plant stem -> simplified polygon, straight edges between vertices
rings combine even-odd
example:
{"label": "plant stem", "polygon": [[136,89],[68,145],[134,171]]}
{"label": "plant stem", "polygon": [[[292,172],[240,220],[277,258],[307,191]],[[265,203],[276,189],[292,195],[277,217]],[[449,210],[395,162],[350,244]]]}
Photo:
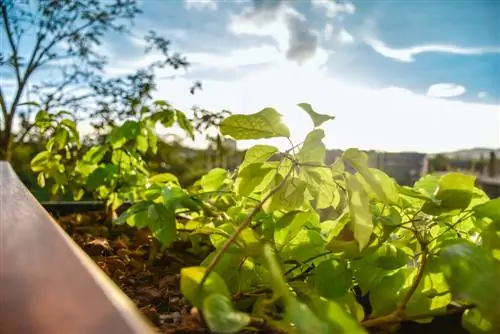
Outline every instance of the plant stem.
{"label": "plant stem", "polygon": [[422,242],[421,247],[422,245],[421,263],[414,281],[409,290],[399,305],[395,312],[399,314],[403,314],[406,308],[406,306],[417,289],[423,277],[427,262],[428,256],[428,249],[426,244]]}
{"label": "plant stem", "polygon": [[295,165],[292,165],[290,169],[285,176],[282,181],[263,198],[245,218],[242,223],[238,226],[233,234],[228,238],[224,244],[216,254],[210,263],[207,267],[205,274],[202,279],[199,286],[200,290],[202,288],[210,273],[212,272],[222,256],[237,239],[240,234],[250,223],[255,215],[261,211],[262,207],[265,203],[268,200],[282,188],[292,173],[294,169]]}
{"label": "plant stem", "polygon": [[[395,310],[389,314],[375,318],[366,320],[361,323],[364,328],[379,327],[389,324],[401,322],[407,320],[415,320],[415,317],[405,318],[405,310],[408,303],[413,295],[416,291],[424,275],[428,257],[428,250],[427,243],[421,242],[422,251],[421,258],[421,263],[416,276],[409,290],[404,297]],[[430,315],[423,315],[416,319],[426,318]]]}

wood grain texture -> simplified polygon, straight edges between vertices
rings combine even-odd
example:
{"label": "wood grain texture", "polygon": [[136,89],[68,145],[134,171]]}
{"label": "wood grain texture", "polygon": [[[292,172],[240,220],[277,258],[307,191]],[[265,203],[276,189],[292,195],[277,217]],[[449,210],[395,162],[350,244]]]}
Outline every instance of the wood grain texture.
{"label": "wood grain texture", "polygon": [[154,333],[153,329],[138,311],[135,306],[72,240],[66,234],[42,207],[20,181],[8,163],[0,161],[0,334],[127,334],[131,333],[144,334]]}

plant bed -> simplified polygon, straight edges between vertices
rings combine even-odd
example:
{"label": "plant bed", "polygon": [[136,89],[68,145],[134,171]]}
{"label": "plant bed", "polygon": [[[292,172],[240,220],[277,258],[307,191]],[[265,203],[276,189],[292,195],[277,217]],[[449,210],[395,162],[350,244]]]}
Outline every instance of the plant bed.
{"label": "plant bed", "polygon": [[[116,226],[108,222],[105,212],[97,210],[102,206],[95,202],[89,207],[89,203],[80,203],[76,202],[60,203],[56,202],[46,206],[49,211],[58,214],[65,212],[57,220],[60,225],[68,234],[118,287],[133,301],[142,314],[147,317],[160,333],[211,333],[189,301],[184,298],[180,290],[180,271],[184,267],[201,265],[203,255],[193,253],[190,249],[190,242],[180,241],[173,244],[166,250],[156,253],[155,259],[150,259],[151,233],[146,229],[139,230],[128,226]],[[403,322],[397,330],[392,329],[394,334],[408,334],[419,333],[436,334],[448,331],[458,334],[470,333],[461,326],[461,311],[435,319],[427,325],[409,321]],[[358,295],[359,301],[366,309],[370,308],[368,300]],[[260,329],[258,333],[284,333],[280,331]],[[67,215],[71,210],[82,212],[77,214]],[[379,329],[371,331],[373,333],[384,333]],[[90,207],[92,212],[81,211]],[[249,333],[253,331],[241,331]]]}

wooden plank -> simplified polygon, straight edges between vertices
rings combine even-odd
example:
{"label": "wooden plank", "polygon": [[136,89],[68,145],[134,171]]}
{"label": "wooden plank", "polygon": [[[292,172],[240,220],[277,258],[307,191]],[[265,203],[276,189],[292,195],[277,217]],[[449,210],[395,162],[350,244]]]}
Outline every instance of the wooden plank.
{"label": "wooden plank", "polygon": [[134,333],[141,334],[155,333],[152,328],[135,306],[71,239],[50,216],[23,185],[8,163],[0,161],[0,333],[5,334],[124,334]]}

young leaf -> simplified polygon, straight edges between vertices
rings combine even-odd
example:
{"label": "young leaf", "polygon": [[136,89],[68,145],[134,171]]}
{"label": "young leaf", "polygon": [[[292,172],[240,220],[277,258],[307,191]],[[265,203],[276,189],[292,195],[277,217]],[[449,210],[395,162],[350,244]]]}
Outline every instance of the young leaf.
{"label": "young leaf", "polygon": [[370,209],[368,196],[362,186],[354,175],[349,175],[348,178],[347,185],[349,208],[351,216],[351,223],[354,236],[358,243],[361,251],[369,242],[373,229],[372,215]]}
{"label": "young leaf", "polygon": [[185,130],[192,140],[194,140],[194,131],[193,127],[191,123],[183,112],[179,110],[176,110],[176,116],[177,122],[181,128],[181,129]]}
{"label": "young leaf", "polygon": [[274,239],[278,249],[290,243],[290,241],[296,237],[302,228],[312,216],[311,212],[296,211],[292,211],[287,213],[279,219],[276,223],[274,234]]}
{"label": "young leaf", "polygon": [[178,185],[180,184],[178,178],[174,175],[170,173],[162,173],[151,176],[149,179],[149,182],[153,184],[156,183],[167,183],[171,182]]}
{"label": "young leaf", "polygon": [[208,296],[214,294],[220,295],[227,298],[231,297],[230,293],[223,279],[215,272],[211,272],[203,285],[202,289],[200,289],[199,285],[205,274],[207,268],[201,267],[186,267],[181,270],[180,277],[181,275],[180,284],[182,294],[196,307],[203,309],[203,300]]}
{"label": "young leaf", "polygon": [[254,192],[260,191],[266,188],[276,175],[276,170],[269,166],[266,166],[261,163],[254,163],[247,166],[238,173],[238,177],[235,183],[236,193],[244,196],[248,196]]}
{"label": "young leaf", "polygon": [[39,172],[47,168],[47,166],[50,160],[51,154],[51,152],[47,151],[43,151],[39,153],[31,160],[31,168],[33,172]]}
{"label": "young leaf", "polygon": [[300,163],[309,164],[323,165],[325,160],[326,150],[325,146],[322,141],[325,135],[323,130],[319,129],[315,129],[308,134],[300,150],[297,154],[297,159]]}
{"label": "young leaf", "polygon": [[278,150],[277,148],[272,146],[266,145],[255,145],[246,151],[244,159],[239,168],[240,172],[246,167],[257,163],[261,163],[265,162],[275,154]]}
{"label": "young leaf", "polygon": [[250,323],[251,318],[248,314],[240,312],[236,312],[233,308],[231,301],[227,296],[215,293],[214,293],[207,296],[203,301],[203,305],[202,309],[204,318],[210,330],[215,333],[237,333]]}
{"label": "young leaf", "polygon": [[278,137],[289,137],[290,133],[288,127],[281,122],[281,115],[274,108],[265,108],[257,113],[246,115],[232,115],[221,121],[220,130],[223,135],[228,135],[237,140],[241,140],[258,139]]}
{"label": "young leaf", "polygon": [[228,178],[228,174],[227,170],[220,168],[215,168],[211,170],[201,178],[201,184],[203,191],[207,192],[211,192],[219,190],[221,188]]}
{"label": "young leaf", "polygon": [[439,205],[429,202],[428,202],[422,207],[422,211],[429,214],[436,215],[446,212],[466,209],[470,204],[473,194],[475,180],[475,176],[466,175],[454,172],[442,176],[439,180],[438,190],[435,198],[440,201]]}
{"label": "young leaf", "polygon": [[351,148],[343,153],[342,158],[350,164],[364,179],[368,185],[373,191],[379,200],[387,204],[396,204],[399,198],[396,185],[394,181],[382,171],[368,167],[368,158],[366,154],[356,149]]}
{"label": "young leaf", "polygon": [[303,167],[301,171],[307,184],[307,188],[316,201],[316,209],[322,209],[338,205],[340,201],[340,196],[337,185],[334,182],[332,173],[329,168],[319,167]]}
{"label": "young leaf", "polygon": [[[269,212],[282,209],[291,210],[298,209],[304,205],[304,195],[306,187],[305,181],[300,178],[296,177],[292,177],[285,182],[285,184],[263,205],[264,211]],[[274,181],[273,186],[268,189],[268,191],[272,191],[273,188],[279,186],[283,178],[280,174],[277,174]]]}
{"label": "young leaf", "polygon": [[299,103],[298,106],[306,112],[310,117],[313,122],[315,128],[323,124],[324,122],[335,119],[335,117],[329,115],[321,114],[318,113],[314,111],[310,104],[306,103]]}
{"label": "young leaf", "polygon": [[87,163],[90,164],[98,164],[102,159],[106,153],[107,151],[107,147],[105,146],[93,146],[83,155],[82,160],[82,161]]}
{"label": "young leaf", "polygon": [[109,143],[112,145],[113,149],[117,149],[123,147],[127,141],[131,140],[137,137],[140,132],[140,127],[139,123],[135,121],[127,120],[119,128],[115,128],[109,136],[108,139]]}

